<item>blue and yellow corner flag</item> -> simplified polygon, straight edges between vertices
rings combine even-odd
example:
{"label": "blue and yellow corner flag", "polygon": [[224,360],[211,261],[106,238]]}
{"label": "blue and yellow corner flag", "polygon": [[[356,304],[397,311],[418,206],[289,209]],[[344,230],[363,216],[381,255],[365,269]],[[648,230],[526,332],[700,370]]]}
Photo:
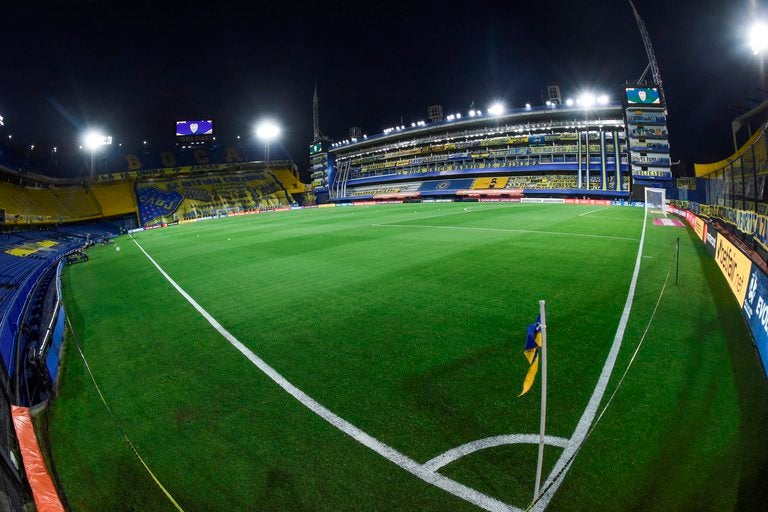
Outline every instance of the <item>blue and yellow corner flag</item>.
{"label": "blue and yellow corner flag", "polygon": [[523,389],[519,396],[521,396],[528,392],[532,386],[538,371],[539,361],[539,356],[542,345],[541,318],[539,314],[535,323],[529,325],[528,330],[524,354],[530,365],[523,384]]}

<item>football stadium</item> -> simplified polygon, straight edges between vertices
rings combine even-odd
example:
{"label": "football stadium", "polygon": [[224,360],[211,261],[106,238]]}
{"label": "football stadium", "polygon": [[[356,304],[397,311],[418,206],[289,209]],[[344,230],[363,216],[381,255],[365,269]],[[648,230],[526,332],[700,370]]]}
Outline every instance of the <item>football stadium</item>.
{"label": "football stadium", "polygon": [[[294,160],[279,142],[296,134],[267,117],[254,130],[256,145],[218,135],[225,120],[189,117],[175,121],[175,139],[168,145],[120,144],[100,129],[84,131],[74,158],[42,156],[13,140],[10,118],[0,118],[0,511],[406,510],[410,511],[765,510],[768,499],[768,137],[768,99],[740,117],[733,153],[719,161],[695,164],[692,175],[681,174],[668,128],[669,104],[644,22],[631,5],[647,50],[648,66],[641,79],[583,91],[545,85],[541,103],[515,106],[499,100],[461,110],[429,105],[424,116],[371,133],[353,127],[345,137],[329,137],[320,130],[318,85],[313,91],[313,134],[300,142],[308,153]],[[73,172],[53,172],[52,161]]]}

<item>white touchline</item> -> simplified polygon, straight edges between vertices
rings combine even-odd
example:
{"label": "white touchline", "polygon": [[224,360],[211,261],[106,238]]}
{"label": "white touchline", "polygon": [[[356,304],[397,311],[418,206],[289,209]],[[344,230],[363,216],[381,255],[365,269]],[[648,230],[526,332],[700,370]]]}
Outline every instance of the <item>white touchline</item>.
{"label": "white touchline", "polygon": [[[539,444],[539,434],[513,434],[511,435],[501,435],[477,440],[469,442],[447,451],[424,463],[424,467],[433,471],[437,471],[444,466],[479,450],[512,444]],[[554,436],[545,436],[545,442],[547,445],[565,448],[569,441],[568,439]]]}
{"label": "white touchline", "polygon": [[582,233],[562,232],[532,230],[482,227],[450,226],[427,225],[409,224],[371,224],[372,227],[389,227],[412,228],[431,228],[438,229],[461,230],[494,231],[505,232],[554,235],[579,237],[598,238],[616,240],[639,241],[635,238],[610,236],[608,235],[586,234]]}
{"label": "white touchline", "polygon": [[[643,226],[633,273],[623,311],[615,335],[614,340],[596,386],[585,410],[569,442],[545,482],[543,495],[532,509],[532,511],[544,511],[557,490],[563,481],[570,467],[569,462],[584,440],[602,399],[614,367],[619,350],[620,350],[633,302],[637,281],[642,260],[642,254],[647,221],[647,210],[644,214]],[[557,479],[552,479],[559,475]]]}
{"label": "white touchline", "polygon": [[313,412],[335,427],[370,449],[422,480],[466,501],[492,512],[524,512],[520,509],[504,503],[433,471],[366,433],[334,413],[295,386],[244,345],[224,327],[171,278],[134,238],[133,242],[174,288],[231,344],[280,387]]}

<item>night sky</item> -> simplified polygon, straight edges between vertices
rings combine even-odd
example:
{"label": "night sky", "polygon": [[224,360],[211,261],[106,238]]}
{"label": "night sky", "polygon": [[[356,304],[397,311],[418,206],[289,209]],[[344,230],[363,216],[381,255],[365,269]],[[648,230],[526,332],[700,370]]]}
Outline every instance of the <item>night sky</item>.
{"label": "night sky", "polygon": [[[52,145],[74,150],[85,127],[99,127],[130,148],[147,138],[154,149],[173,147],[175,119],[214,118],[218,142],[233,140],[237,134],[252,140],[255,120],[268,116],[278,120],[285,130],[281,139],[286,153],[304,170],[307,166],[307,148],[312,139],[312,91],[318,80],[322,132],[333,138],[345,138],[351,125],[371,134],[392,125],[425,119],[425,106],[442,103],[447,112],[466,112],[473,101],[481,110],[498,98],[511,107],[541,103],[546,84],[560,84],[565,99],[587,88],[618,98],[622,82],[639,78],[648,61],[629,4],[621,0],[587,1],[431,3],[360,2],[343,8],[336,2],[291,5],[287,2],[132,2],[71,0],[52,2],[5,2],[0,10],[0,112],[7,124],[0,132],[4,144],[9,133],[17,145],[36,144],[36,151],[49,151]],[[731,152],[730,122],[737,110],[765,97],[758,58],[752,55],[746,43],[747,26],[764,11],[751,0],[635,1],[654,42],[667,96],[673,160],[689,163],[719,160]]]}

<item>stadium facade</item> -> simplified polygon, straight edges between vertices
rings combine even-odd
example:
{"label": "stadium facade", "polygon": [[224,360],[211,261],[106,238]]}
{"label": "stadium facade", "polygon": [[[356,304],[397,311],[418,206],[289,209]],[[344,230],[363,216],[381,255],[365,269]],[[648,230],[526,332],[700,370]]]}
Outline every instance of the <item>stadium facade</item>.
{"label": "stadium facade", "polygon": [[474,198],[564,197],[614,199],[642,198],[644,186],[673,188],[667,126],[667,112],[658,88],[651,86],[629,86],[622,89],[622,102],[598,101],[593,97],[577,102],[548,101],[545,106],[520,108],[493,114],[477,110],[389,128],[380,134],[347,139],[336,142],[317,136],[310,147],[310,169],[315,193],[319,202],[339,202]]}

